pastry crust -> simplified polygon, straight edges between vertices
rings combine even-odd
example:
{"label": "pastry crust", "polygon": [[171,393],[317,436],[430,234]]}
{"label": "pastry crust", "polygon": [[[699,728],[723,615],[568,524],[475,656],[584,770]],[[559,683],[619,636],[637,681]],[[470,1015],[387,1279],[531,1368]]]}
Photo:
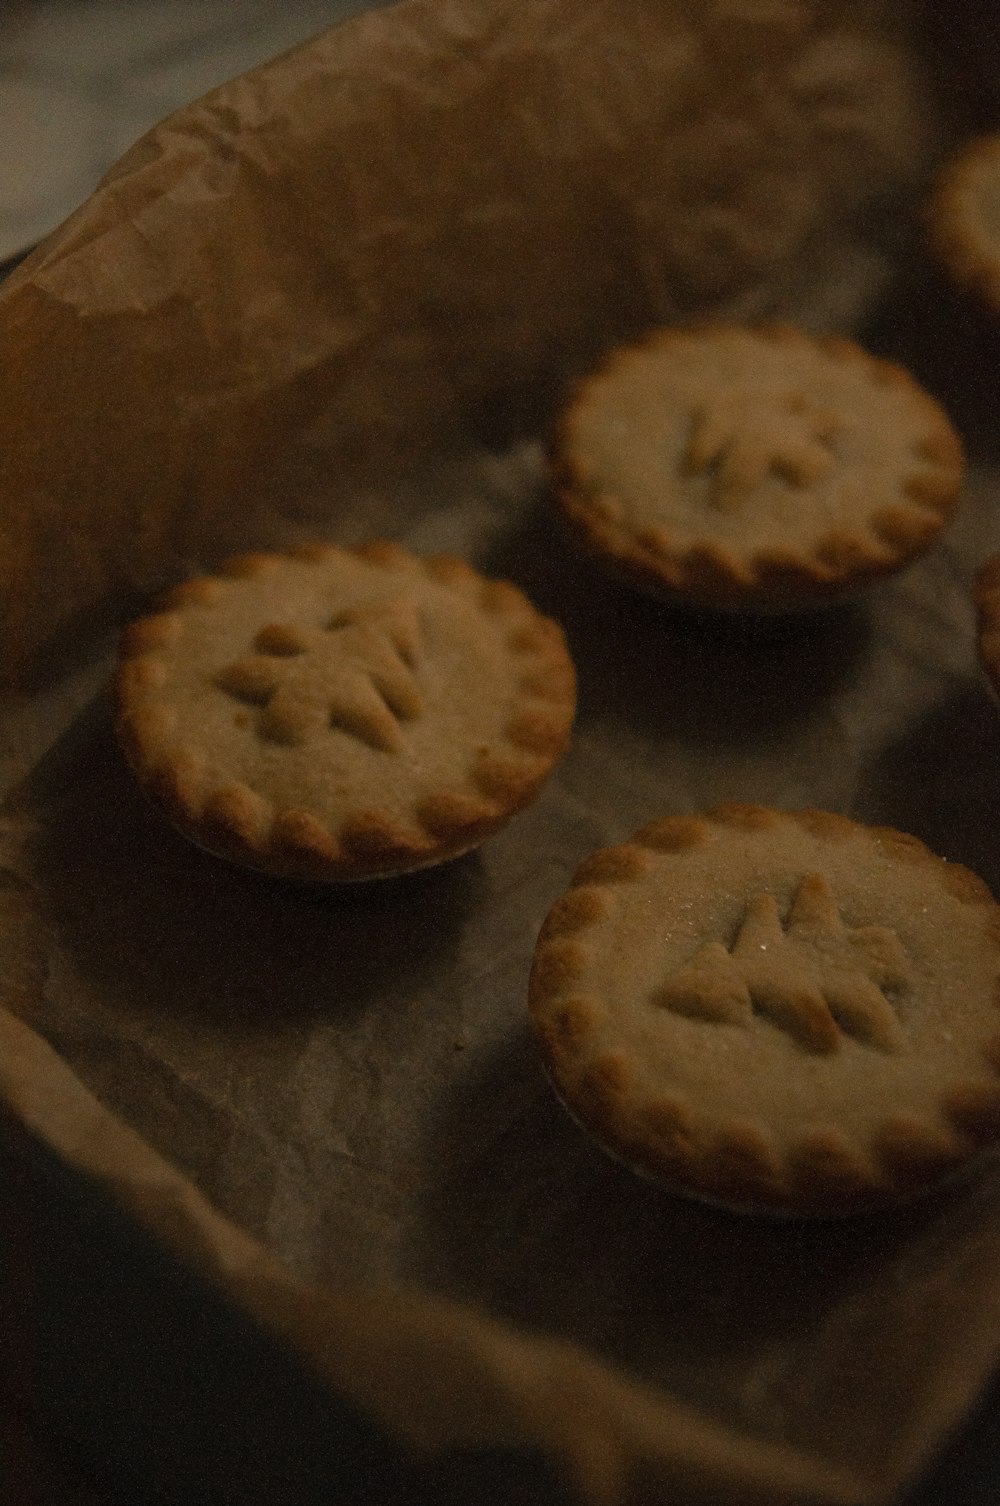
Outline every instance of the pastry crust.
{"label": "pastry crust", "polygon": [[551,450],[556,502],[571,529],[593,555],[621,571],[634,583],[694,606],[778,612],[821,603],[899,569],[926,549],[947,522],[959,498],[964,463],[961,443],[946,414],[901,366],[871,356],[845,337],[815,338],[783,323],[755,327],[708,325],[655,331],[639,344],[614,351],[601,369],[578,384],[557,425]]}
{"label": "pastry crust", "polygon": [[573,1115],[615,1155],[673,1190],[739,1210],[828,1217],[874,1208],[926,1191],[1000,1137],[1000,908],[977,876],[936,856],[912,836],[819,811],[781,812],[758,806],[724,805],[696,817],[672,817],[644,827],[628,842],[588,858],[541,928],[530,980],[531,1016],[554,1087]]}
{"label": "pastry crust", "polygon": [[1000,133],[973,138],[944,166],[928,202],[927,223],[930,246],[940,263],[958,286],[973,293],[995,312],[1000,312]]}
{"label": "pastry crust", "polygon": [[538,613],[516,586],[486,579],[461,560],[445,557],[418,558],[395,544],[378,542],[350,550],[312,543],[286,555],[259,553],[230,559],[217,576],[186,582],[122,635],[116,686],[119,738],[140,780],[186,835],[212,852],[278,875],[323,880],[357,880],[424,867],[458,855],[477,845],[535,796],[568,742],[575,706],[575,673],[560,627]]}

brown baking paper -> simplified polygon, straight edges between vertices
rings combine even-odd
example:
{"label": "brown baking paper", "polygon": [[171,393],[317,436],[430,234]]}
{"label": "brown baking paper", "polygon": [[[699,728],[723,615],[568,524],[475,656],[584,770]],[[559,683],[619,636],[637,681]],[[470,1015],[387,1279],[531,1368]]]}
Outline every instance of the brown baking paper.
{"label": "brown baking paper", "polygon": [[[541,1445],[586,1501],[864,1503],[884,1500],[920,1467],[976,1394],[1000,1350],[1000,1174],[996,1169],[895,1214],[821,1224],[741,1220],[672,1198],[604,1157],[560,1111],[526,1030],[526,976],[539,923],[585,854],[658,816],[733,799],[826,807],[909,829],[1000,886],[991,828],[1000,727],[976,671],[968,579],[999,538],[991,502],[996,472],[976,401],[997,350],[982,319],[934,282],[917,249],[917,197],[944,141],[930,86],[890,6],[877,33],[863,6],[413,2],[358,18],[172,117],[142,142],[0,293],[0,622],[9,690],[0,727],[0,1089],[16,1113],[73,1164],[100,1177],[130,1211],[416,1449],[513,1441]],[[519,584],[564,625],[581,677],[574,744],[538,802],[478,852],[436,872],[342,891],[280,885],[216,862],[188,845],[145,803],[116,750],[106,687],[111,655],[100,634],[154,587],[235,547],[317,533],[343,543],[386,533],[419,550],[447,549]],[[783,626],[688,621],[602,581],[574,556],[547,513],[541,439],[564,385],[610,343],[661,319],[782,313],[824,328],[856,327],[880,294],[872,340],[911,361],[961,418],[975,462],[959,520],[925,561],[859,603]]]}

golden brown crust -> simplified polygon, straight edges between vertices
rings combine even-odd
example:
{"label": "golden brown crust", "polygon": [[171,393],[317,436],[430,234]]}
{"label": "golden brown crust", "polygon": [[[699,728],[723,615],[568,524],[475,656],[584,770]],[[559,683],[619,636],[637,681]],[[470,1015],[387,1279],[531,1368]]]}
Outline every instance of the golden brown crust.
{"label": "golden brown crust", "polygon": [[672,852],[695,846],[704,838],[704,823],[697,818],[676,816],[665,818],[647,824],[636,833],[633,843],[641,847],[648,847],[656,851]]}
{"label": "golden brown crust", "polygon": [[601,850],[589,857],[577,869],[573,884],[601,884],[608,885],[635,880],[648,872],[651,860],[639,844],[630,843]]}
{"label": "golden brown crust", "polygon": [[123,632],[120,643],[120,653],[122,658],[148,654],[162,648],[175,641],[181,630],[181,620],[177,611],[167,611],[143,619],[131,625]]}
{"label": "golden brown crust", "polygon": [[350,853],[357,856],[366,867],[381,869],[387,866],[407,869],[418,865],[435,852],[434,835],[416,826],[406,826],[384,810],[373,809],[364,811],[345,820],[339,831],[340,844]]}
{"label": "golden brown crust", "polygon": [[202,813],[202,819],[206,827],[215,833],[217,841],[227,844],[240,853],[260,852],[266,837],[269,814],[267,804],[242,782],[217,786],[206,799]]}
{"label": "golden brown crust", "polygon": [[584,974],[590,959],[590,954],[586,946],[574,939],[559,938],[545,941],[536,951],[533,964],[533,986],[543,994],[560,992]]}
{"label": "golden brown crust", "polygon": [[739,802],[724,802],[714,807],[710,813],[712,822],[733,827],[742,831],[754,832],[772,829],[782,824],[783,815],[772,809],[758,804]]}
{"label": "golden brown crust", "polygon": [[120,742],[139,778],[187,835],[212,852],[281,875],[323,880],[350,880],[404,871],[457,856],[496,830],[535,796],[568,742],[575,703],[575,673],[560,628],[539,615],[515,585],[487,580],[464,562],[440,555],[424,561],[393,542],[375,541],[347,551],[321,541],[302,545],[286,555],[258,552],[229,559],[215,575],[176,586],[154,612],[124,631],[115,685]]}
{"label": "golden brown crust", "polygon": [[878,1207],[929,1189],[1000,1137],[1000,909],[981,880],[906,834],[820,810],[780,811],[731,802],[696,816],[670,817],[643,827],[630,842],[591,855],[541,926],[529,984],[530,1011],[546,1067],[564,1104],[613,1154],[678,1191],[744,1210],[828,1217]]}
{"label": "golden brown crust", "polygon": [[584,929],[598,920],[607,918],[613,908],[613,900],[607,889],[599,885],[581,885],[571,890],[553,905],[543,924],[539,938],[545,940]]}
{"label": "golden brown crust", "polygon": [[493,828],[499,814],[496,803],[463,792],[443,791],[426,798],[417,808],[415,814],[418,825],[436,838],[448,841],[465,838],[481,832],[485,834]]}
{"label": "golden brown crust", "polygon": [[506,724],[506,737],[514,748],[544,757],[556,757],[565,743],[564,720],[553,706],[527,704]]}
{"label": "golden brown crust", "polygon": [[471,595],[479,589],[480,576],[466,561],[451,555],[439,554],[427,558],[425,565],[428,575],[457,590],[462,590]]}
{"label": "golden brown crust", "polygon": [[539,781],[542,764],[537,758],[519,754],[512,748],[510,754],[498,754],[489,750],[482,750],[477,753],[471,772],[471,778],[477,790],[492,800],[512,810],[519,808],[530,800]]}
{"label": "golden brown crust", "polygon": [[550,454],[556,502],[571,530],[589,552],[642,587],[700,606],[771,610],[817,604],[898,569],[925,550],[945,525],[958,499],[963,469],[962,445],[946,414],[903,368],[868,354],[848,338],[816,339],[787,325],[703,325],[654,331],[638,344],[612,352],[602,368],[576,386],[555,429]]}
{"label": "golden brown crust", "polygon": [[199,577],[180,583],[165,593],[161,599],[161,606],[172,613],[192,606],[209,605],[217,601],[223,595],[218,582],[210,578]]}
{"label": "golden brown crust", "polygon": [[807,831],[831,841],[849,836],[855,830],[855,823],[849,818],[841,814],[810,808],[790,813],[791,817]]}
{"label": "golden brown crust", "polygon": [[331,866],[342,861],[342,846],[326,827],[308,811],[292,808],[287,808],[274,815],[267,840],[266,852],[268,863],[273,865],[273,871],[283,876],[312,878],[328,871]]}

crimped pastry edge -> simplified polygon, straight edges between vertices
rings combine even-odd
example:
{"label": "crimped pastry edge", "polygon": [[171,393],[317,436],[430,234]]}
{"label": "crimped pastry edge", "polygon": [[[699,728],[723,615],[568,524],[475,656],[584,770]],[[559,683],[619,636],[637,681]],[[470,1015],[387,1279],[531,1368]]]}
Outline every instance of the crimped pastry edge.
{"label": "crimped pastry edge", "polygon": [[[967,868],[939,857],[920,840],[889,826],[868,826],[849,817],[813,808],[786,811],[749,803],[727,802],[695,815],[673,816],[645,824],[626,842],[594,852],[580,864],[568,888],[548,912],[539,933],[529,979],[529,1014],[544,1066],[555,1094],[571,1118],[615,1159],[664,1190],[734,1213],[797,1219],[831,1219],[876,1212],[930,1196],[974,1174],[983,1162],[1000,1152],[1000,1049],[983,1049],[984,1075],[991,1074],[986,1103],[979,1083],[950,1088],[940,1104],[950,1122],[953,1150],[936,1164],[920,1163],[920,1146],[893,1145],[883,1126],[863,1158],[853,1158],[861,1173],[856,1178],[822,1175],[821,1157],[792,1176],[796,1145],[761,1179],[755,1168],[741,1188],[738,1159],[719,1176],[710,1155],[686,1153],[676,1140],[669,1159],[648,1138],[634,1134],[615,1096],[613,1051],[598,1062],[607,1092],[581,1092],[565,1067],[572,1056],[559,1032],[573,1034],[574,1022],[564,1017],[582,1001],[561,995],[560,955],[552,956],[552,943],[578,936],[598,917],[601,886],[633,882],[649,869],[649,855],[699,844],[714,823],[751,831],[793,821],[830,840],[860,831],[891,845],[903,861],[933,866],[944,877],[947,889],[966,903],[989,905],[1000,925],[1000,908],[985,882]],[[567,924],[560,908],[569,905],[582,912]],[[561,1001],[563,1018],[553,1019],[552,1008]],[[841,1135],[850,1159],[851,1140]],[[585,1034],[586,1019],[575,1028]]]}
{"label": "crimped pastry edge", "polygon": [[[779,320],[748,325],[702,321],[651,330],[637,340],[610,350],[601,365],[575,382],[550,433],[547,455],[553,501],[566,526],[590,557],[643,591],[699,609],[768,614],[810,610],[845,598],[902,569],[927,551],[958,505],[964,473],[964,448],[945,410],[901,364],[869,353],[847,336],[812,335]],[[578,404],[593,385],[611,375],[620,360],[683,338],[736,333],[787,344],[804,344],[864,368],[877,380],[905,387],[931,420],[942,473],[940,484],[911,504],[905,494],[873,511],[869,532],[838,530],[821,535],[810,554],[773,547],[742,558],[709,538],[695,544],[673,544],[665,527],[656,543],[606,517],[604,509],[615,498],[590,492],[573,461],[570,430]]]}
{"label": "crimped pastry edge", "polygon": [[[233,555],[213,573],[176,585],[122,633],[113,690],[117,739],[141,785],[176,827],[203,851],[276,877],[334,884],[404,875],[460,857],[495,833],[536,797],[570,740],[576,700],[576,673],[561,627],[543,615],[514,583],[485,577],[465,561],[449,555],[419,556],[392,542],[377,540],[347,548],[315,540],[288,550]],[[443,789],[423,798],[406,824],[377,809],[356,811],[335,830],[308,809],[261,810],[262,798],[241,781],[202,789],[188,750],[172,742],[162,706],[135,704],[143,688],[155,691],[159,654],[172,638],[172,618],[181,616],[187,603],[210,604],[218,581],[259,574],[287,558],[318,564],[334,557],[353,557],[389,569],[418,569],[455,594],[476,595],[486,612],[512,621],[510,649],[524,662],[523,690],[510,715],[507,742],[488,753],[471,751],[467,782],[461,789]]]}
{"label": "crimped pastry edge", "polygon": [[658,1192],[678,1197],[724,1214],[773,1222],[777,1224],[830,1223],[885,1214],[943,1195],[972,1181],[1000,1158],[1000,1145],[987,1146],[974,1152],[951,1170],[944,1171],[927,1186],[901,1191],[881,1203],[860,1202],[854,1206],[799,1207],[776,1203],[772,1204],[717,1195],[708,1190],[678,1184],[665,1178],[661,1170],[628,1157],[628,1153],[594,1130],[569,1102],[546,1064],[546,1077],[562,1110],[578,1129],[614,1162]]}

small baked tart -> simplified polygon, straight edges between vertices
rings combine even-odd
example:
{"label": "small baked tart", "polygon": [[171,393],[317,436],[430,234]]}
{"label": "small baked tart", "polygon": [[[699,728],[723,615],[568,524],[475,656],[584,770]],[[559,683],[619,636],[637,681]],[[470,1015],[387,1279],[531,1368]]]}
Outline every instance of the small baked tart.
{"label": "small baked tart", "polygon": [[754,326],[715,325],[661,330],[611,355],[601,369],[578,383],[556,426],[551,451],[556,502],[574,533],[598,559],[623,571],[633,582],[697,607],[776,611],[815,606],[899,569],[924,551],[938,535],[957,503],[963,475],[962,445],[946,413],[899,365],[871,356],[846,338],[816,338],[785,325]]}
{"label": "small baked tart", "polygon": [[323,880],[358,880],[425,867],[470,850],[534,798],[568,741],[575,705],[575,673],[561,631],[508,582],[486,580],[466,563],[450,557],[419,558],[391,542],[344,550],[318,542],[285,555],[261,552],[232,559],[216,574],[174,588],[156,611],[125,630],[116,682],[119,739],[140,780],[185,834],[210,851],[277,875]]}
{"label": "small baked tart", "polygon": [[985,884],[966,869],[936,856],[913,837],[820,811],[781,812],[756,806],[726,805],[698,816],[667,818],[645,827],[626,844],[598,852],[585,862],[542,926],[530,978],[530,1009],[555,1090],[574,1116],[614,1155],[673,1190],[741,1211],[827,1216],[877,1208],[931,1189],[1000,1138],[1000,911]]}
{"label": "small baked tart", "polygon": [[966,143],[942,168],[928,203],[927,222],[931,249],[945,270],[958,286],[973,293],[995,311],[1000,312],[1000,133],[977,137]]}

